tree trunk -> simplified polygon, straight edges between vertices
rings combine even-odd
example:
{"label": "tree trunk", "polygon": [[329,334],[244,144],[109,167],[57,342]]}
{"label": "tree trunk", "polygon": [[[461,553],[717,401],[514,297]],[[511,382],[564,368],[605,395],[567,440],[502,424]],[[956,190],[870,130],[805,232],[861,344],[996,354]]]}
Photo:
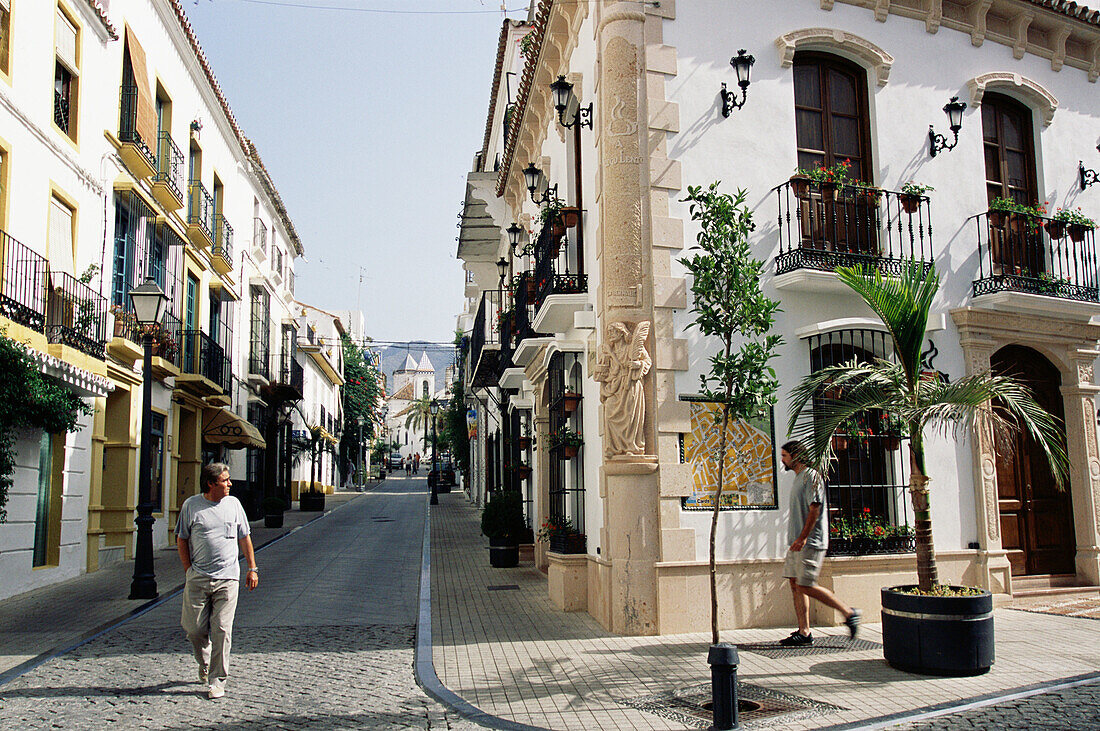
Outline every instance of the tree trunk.
{"label": "tree trunk", "polygon": [[924,471],[923,447],[915,430],[911,429],[910,455],[911,471],[909,486],[914,513],[915,547],[917,567],[918,588],[923,592],[929,592],[939,581],[932,535],[932,530],[928,484],[930,480]]}
{"label": "tree trunk", "polygon": [[311,446],[311,472],[310,491],[313,492],[316,488],[316,477],[317,457],[318,449],[316,440]]}
{"label": "tree trunk", "polygon": [[718,624],[718,605],[716,579],[716,535],[720,509],[720,500],[724,484],[724,470],[729,412],[728,397],[727,392],[727,402],[723,406],[719,444],[719,457],[717,485],[713,509],[709,542],[709,564],[711,612],[712,645],[720,642]]}

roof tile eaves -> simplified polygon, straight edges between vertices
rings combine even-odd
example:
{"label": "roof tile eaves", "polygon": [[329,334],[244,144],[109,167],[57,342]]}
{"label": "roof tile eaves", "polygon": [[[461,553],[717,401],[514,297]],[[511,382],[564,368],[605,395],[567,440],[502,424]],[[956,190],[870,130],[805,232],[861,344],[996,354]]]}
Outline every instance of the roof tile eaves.
{"label": "roof tile eaves", "polygon": [[98,0],[85,0],[88,6],[94,11],[106,30],[111,40],[118,40],[120,37],[116,28],[110,21],[106,11]]}

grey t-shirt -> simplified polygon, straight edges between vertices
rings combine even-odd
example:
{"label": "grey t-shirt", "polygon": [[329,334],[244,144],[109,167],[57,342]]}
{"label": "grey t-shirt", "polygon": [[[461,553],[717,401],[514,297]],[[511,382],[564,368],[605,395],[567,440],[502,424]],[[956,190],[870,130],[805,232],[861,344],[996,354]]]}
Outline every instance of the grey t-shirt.
{"label": "grey t-shirt", "polygon": [[238,539],[250,535],[250,527],[242,505],[236,497],[228,496],[216,503],[199,494],[186,499],[180,510],[176,531],[177,537],[188,541],[192,566],[197,572],[210,578],[239,580],[240,570],[238,559]]}
{"label": "grey t-shirt", "polygon": [[821,550],[828,549],[827,509],[824,485],[820,475],[814,470],[807,467],[800,473],[795,475],[790,501],[790,513],[788,533],[788,546],[796,541],[800,535],[804,526],[812,504],[820,503],[821,507],[819,515],[806,540],[805,547]]}

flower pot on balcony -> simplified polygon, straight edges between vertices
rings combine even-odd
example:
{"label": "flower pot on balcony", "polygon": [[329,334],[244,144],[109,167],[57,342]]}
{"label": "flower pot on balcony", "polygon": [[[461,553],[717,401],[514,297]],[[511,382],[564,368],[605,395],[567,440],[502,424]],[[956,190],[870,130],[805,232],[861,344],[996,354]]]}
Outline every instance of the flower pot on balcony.
{"label": "flower pot on balcony", "polygon": [[562,216],[560,215],[553,218],[549,223],[551,236],[555,239],[559,240],[556,245],[560,247],[560,238],[566,234],[566,226]]}
{"label": "flower pot on balcony", "polygon": [[1008,216],[1007,222],[1009,229],[1013,233],[1021,236],[1025,235],[1035,227],[1035,223],[1033,218],[1025,214],[1017,213],[1013,213]]}
{"label": "flower pot on balcony", "polygon": [[529,449],[531,441],[529,437],[524,436],[517,439],[517,445],[519,449],[524,450]]}
{"label": "flower pot on balcony", "polygon": [[1056,220],[1047,220],[1045,224],[1046,229],[1051,239],[1058,240],[1063,239],[1067,232],[1067,226],[1064,221]]}
{"label": "flower pot on balcony", "polygon": [[907,213],[911,214],[918,211],[922,200],[922,196],[909,194],[899,194],[898,198],[903,210]]}
{"label": "flower pot on balcony", "polygon": [[900,449],[901,441],[900,437],[892,436],[888,436],[883,441],[883,445],[886,451],[894,452]]}
{"label": "flower pot on balcony", "polygon": [[576,410],[580,403],[582,398],[580,394],[572,392],[566,392],[563,397],[563,406],[565,413],[569,414]]}
{"label": "flower pot on balcony", "polygon": [[580,220],[580,209],[577,207],[562,207],[560,215],[564,222],[565,227],[570,228],[576,227]]}
{"label": "flower pot on balcony", "polygon": [[849,440],[847,436],[839,435],[833,435],[831,443],[834,451],[843,451],[849,449]]}
{"label": "flower pot on balcony", "polygon": [[586,553],[586,542],[584,534],[574,533],[572,534],[561,534],[551,535],[549,539],[549,551],[560,554],[582,554]]}
{"label": "flower pot on balcony", "polygon": [[560,454],[563,459],[570,459],[576,457],[578,452],[579,447],[572,445],[562,445],[560,449]]}
{"label": "flower pot on balcony", "polygon": [[532,468],[525,465],[521,465],[514,468],[514,472],[517,478],[521,480],[527,480],[530,476],[532,472]]}
{"label": "flower pot on balcony", "polygon": [[795,175],[790,178],[791,189],[796,198],[803,199],[808,199],[810,196],[810,187],[811,181],[809,177],[804,175]]}
{"label": "flower pot on balcony", "polygon": [[988,217],[990,226],[1000,228],[1004,226],[1008,216],[1007,212],[1000,210],[994,210],[992,209],[988,211]]}
{"label": "flower pot on balcony", "polygon": [[1086,233],[1092,228],[1082,224],[1073,223],[1068,226],[1068,233],[1071,240],[1075,243],[1080,243],[1084,240]]}
{"label": "flower pot on balcony", "polygon": [[840,186],[837,183],[825,181],[820,183],[819,188],[823,202],[833,202],[836,198]]}
{"label": "flower pot on balcony", "polygon": [[532,278],[528,278],[526,281],[526,293],[528,302],[532,302],[537,296],[537,282]]}

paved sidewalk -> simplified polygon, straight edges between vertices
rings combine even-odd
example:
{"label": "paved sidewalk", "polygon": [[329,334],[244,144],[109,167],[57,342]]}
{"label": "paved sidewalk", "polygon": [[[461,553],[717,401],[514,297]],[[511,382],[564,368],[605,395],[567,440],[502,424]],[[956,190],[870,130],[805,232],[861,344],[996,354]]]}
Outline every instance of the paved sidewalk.
{"label": "paved sidewalk", "polygon": [[[489,566],[486,540],[480,535],[478,511],[458,491],[443,495],[431,518],[432,639],[435,670],[444,686],[484,712],[514,722],[562,731],[574,729],[678,729],[707,726],[684,712],[689,707],[673,699],[709,700],[709,666],[705,663],[710,633],[656,637],[621,637],[605,631],[585,613],[561,613],[548,599],[545,576],[529,565],[497,570]],[[785,636],[788,628],[723,631],[723,641],[759,646],[741,651],[739,676],[746,696],[767,702],[803,700],[802,708],[751,724],[801,730],[854,724],[1056,680],[1096,673],[1100,665],[1100,624],[1092,619],[1001,609],[996,611],[997,661],[990,673],[973,678],[939,678],[908,674],[890,668],[881,657],[881,625],[867,624],[861,633],[866,649],[850,649],[845,628],[814,628],[820,644],[832,638],[838,647],[775,651],[759,647]]]}
{"label": "paved sidewalk", "polygon": [[[5,673],[25,662],[49,652],[69,646],[144,607],[150,602],[128,599],[134,564],[132,560],[127,560],[75,578],[0,601],[0,674]],[[160,599],[183,587],[184,574],[175,547],[154,549],[155,572]],[[304,512],[294,509],[284,513],[284,527],[276,529],[264,527],[263,520],[253,521],[251,525],[254,548],[258,548],[323,515],[319,512]],[[358,492],[339,492],[326,496],[326,513],[359,496]]]}

